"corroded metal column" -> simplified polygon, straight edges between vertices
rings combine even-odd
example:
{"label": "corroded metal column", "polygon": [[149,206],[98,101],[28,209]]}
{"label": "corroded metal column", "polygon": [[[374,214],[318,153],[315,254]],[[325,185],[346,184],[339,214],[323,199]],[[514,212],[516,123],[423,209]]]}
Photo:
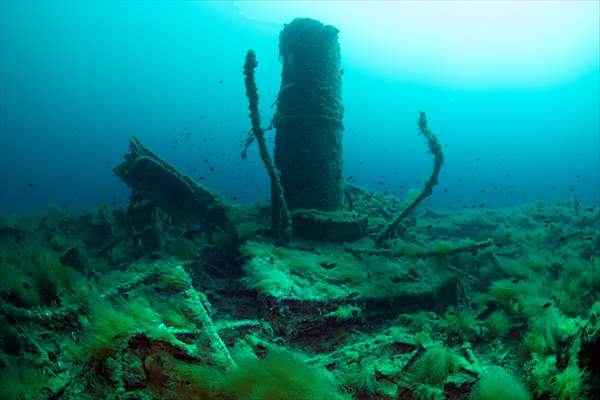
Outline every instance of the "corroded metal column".
{"label": "corroded metal column", "polygon": [[338,31],[335,27],[307,18],[299,18],[286,25],[280,35],[280,60],[283,64],[281,85],[274,122],[276,127],[275,146],[275,163],[281,174],[281,181],[287,203],[291,209],[302,208],[309,208],[327,211],[342,209],[344,189],[342,170],[342,154],[343,108],[341,90],[340,50],[338,40]]}

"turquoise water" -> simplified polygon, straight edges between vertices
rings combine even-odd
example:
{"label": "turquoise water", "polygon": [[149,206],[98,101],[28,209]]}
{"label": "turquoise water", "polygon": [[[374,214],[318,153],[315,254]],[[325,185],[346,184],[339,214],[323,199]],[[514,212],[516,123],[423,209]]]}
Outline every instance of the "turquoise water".
{"label": "turquoise water", "polygon": [[9,213],[40,210],[51,204],[90,208],[103,203],[125,205],[130,191],[111,172],[126,151],[129,136],[136,135],[152,150],[227,198],[239,202],[267,201],[269,183],[254,146],[247,160],[240,160],[241,143],[250,126],[241,70],[247,48],[255,49],[258,60],[257,79],[265,128],[269,124],[280,81],[281,64],[278,59],[278,35],[284,23],[296,16],[314,17],[339,27],[343,69],[344,123],[344,167],[346,178],[359,185],[403,196],[429,175],[431,161],[416,127],[417,110],[427,111],[431,127],[438,135],[447,159],[430,205],[455,208],[484,204],[492,206],[512,205],[537,200],[576,199],[586,204],[600,204],[600,114],[599,2],[531,2],[521,9],[505,1],[505,14],[498,12],[499,3],[483,2],[467,7],[461,3],[441,2],[381,4],[361,9],[357,3],[318,3],[100,2],[2,1],[0,19],[0,212]]}

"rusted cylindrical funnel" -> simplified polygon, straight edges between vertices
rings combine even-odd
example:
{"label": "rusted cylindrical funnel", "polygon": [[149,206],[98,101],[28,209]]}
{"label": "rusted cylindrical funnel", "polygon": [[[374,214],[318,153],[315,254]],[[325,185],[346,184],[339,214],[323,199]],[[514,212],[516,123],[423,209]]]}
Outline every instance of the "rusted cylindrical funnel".
{"label": "rusted cylindrical funnel", "polygon": [[276,127],[275,148],[274,153],[276,165],[281,174],[281,181],[288,206],[292,209],[301,208],[311,208],[321,210],[334,210],[342,208],[343,204],[342,146],[343,114],[341,87],[340,50],[338,40],[338,31],[335,27],[307,18],[296,19],[286,25],[280,35],[280,60],[283,64],[281,85],[274,122]]}

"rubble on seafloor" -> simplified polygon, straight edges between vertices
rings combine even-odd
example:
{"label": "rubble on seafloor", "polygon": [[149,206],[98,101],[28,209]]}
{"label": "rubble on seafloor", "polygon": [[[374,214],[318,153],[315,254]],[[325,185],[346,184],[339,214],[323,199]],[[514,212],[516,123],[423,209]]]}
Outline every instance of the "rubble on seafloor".
{"label": "rubble on seafloor", "polygon": [[[186,218],[184,207],[172,207],[158,186],[136,185],[128,209],[103,207],[85,212],[53,207],[40,214],[6,217],[0,221],[0,324],[0,399],[301,399],[584,399],[599,396],[600,312],[600,221],[598,208],[573,207],[570,201],[528,204],[510,208],[472,208],[456,211],[421,209],[402,221],[387,249],[375,248],[375,238],[403,203],[399,199],[349,185],[341,219],[306,210],[317,223],[300,230],[319,229],[318,233],[305,232],[284,245],[268,236],[269,207],[229,204],[176,171],[170,171],[150,153],[140,154],[141,144],[133,142],[132,153],[120,171],[148,180],[143,168],[159,169],[163,185],[185,195],[198,218]],[[297,212],[294,224],[304,216]]]}

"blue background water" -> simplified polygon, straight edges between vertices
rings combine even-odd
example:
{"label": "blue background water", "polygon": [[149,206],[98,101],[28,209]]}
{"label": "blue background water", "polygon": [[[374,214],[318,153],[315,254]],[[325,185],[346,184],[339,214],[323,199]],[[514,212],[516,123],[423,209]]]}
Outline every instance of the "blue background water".
{"label": "blue background water", "polygon": [[[259,62],[257,76],[264,126],[269,124],[279,84],[278,35],[282,24],[248,17],[234,4],[139,2],[10,2],[2,2],[0,18],[0,212],[8,213],[40,210],[50,204],[84,207],[127,202],[128,190],[111,172],[126,151],[129,136],[136,135],[155,152],[231,200],[246,202],[267,199],[268,180],[254,146],[247,161],[240,160],[241,142],[250,126],[241,70],[246,50],[255,49]],[[417,109],[427,111],[432,129],[438,133],[446,156],[446,164],[430,205],[453,208],[483,203],[497,207],[527,201],[577,197],[582,203],[600,204],[600,78],[598,41],[600,22],[596,24],[583,51],[574,55],[587,61],[553,79],[518,78],[520,64],[499,64],[496,82],[493,69],[487,78],[437,78],[405,69],[393,75],[363,51],[359,57],[340,31],[344,71],[345,131],[344,145],[345,175],[355,183],[402,196],[430,173],[431,159],[416,129]],[[439,62],[428,52],[422,61],[412,53],[403,63],[402,54],[393,54],[395,62],[424,70]],[[522,70],[537,69],[541,75],[566,63],[559,55],[533,67],[523,62]],[[426,50],[429,42],[419,43],[419,37],[405,38]],[[464,71],[474,70],[472,53]],[[385,52],[386,41],[378,41],[378,52]],[[567,38],[569,27],[555,26]],[[346,26],[346,37],[352,37],[351,25]],[[534,47],[522,51],[536,53]]]}

